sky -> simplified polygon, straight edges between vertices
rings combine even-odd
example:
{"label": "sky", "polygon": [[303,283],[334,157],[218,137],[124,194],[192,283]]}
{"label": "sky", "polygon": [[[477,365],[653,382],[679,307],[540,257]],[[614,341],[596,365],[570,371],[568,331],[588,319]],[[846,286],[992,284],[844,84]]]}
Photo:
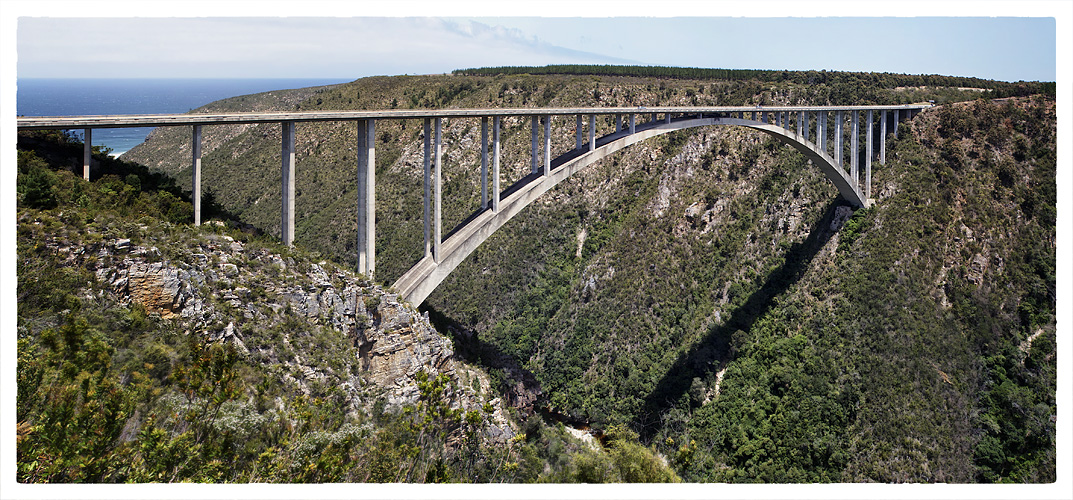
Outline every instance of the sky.
{"label": "sky", "polygon": [[[303,8],[308,2],[290,2],[292,9],[251,9],[271,2],[236,1],[226,2],[186,2],[187,8],[144,10],[126,2],[86,2],[103,6],[72,17],[55,17],[57,10],[32,6],[15,16],[17,75],[21,78],[118,77],[209,78],[338,78],[348,80],[375,75],[447,73],[455,69],[485,66],[577,63],[598,64],[631,64],[720,68],[866,71],[967,76],[1008,81],[1056,79],[1056,19],[1052,17],[1015,17],[1047,14],[1047,9],[1000,7],[988,10],[985,2],[945,2],[899,3],[897,9],[848,10],[837,8],[800,9],[809,3],[758,2],[788,8],[708,8],[735,4],[683,2],[548,2],[548,10],[518,9],[503,15],[485,15],[481,4],[446,11],[454,16],[424,15],[435,9],[349,10],[340,2],[320,2],[324,9]],[[565,6],[620,4],[619,17],[606,17],[610,9],[584,10]],[[812,17],[761,17],[783,12]],[[238,9],[208,8],[219,4],[238,5]],[[909,13],[932,17],[891,17]],[[934,7],[951,3],[953,10]]]}

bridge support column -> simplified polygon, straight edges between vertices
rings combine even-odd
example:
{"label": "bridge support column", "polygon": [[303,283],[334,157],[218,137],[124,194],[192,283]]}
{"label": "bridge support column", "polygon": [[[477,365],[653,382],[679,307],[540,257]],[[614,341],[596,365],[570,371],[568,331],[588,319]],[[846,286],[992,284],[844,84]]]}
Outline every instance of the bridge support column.
{"label": "bridge support column", "polygon": [[828,114],[825,110],[817,113],[817,143],[818,149],[826,155],[826,139],[828,134],[827,125],[827,118]]}
{"label": "bridge support column", "polygon": [[635,114],[631,113],[629,116],[629,133],[632,134],[636,133],[635,120]]}
{"label": "bridge support column", "polygon": [[888,113],[886,109],[881,112],[880,127],[880,164],[885,166],[885,140],[887,132],[887,127]]}
{"label": "bridge support column", "polygon": [[84,180],[89,181],[90,177],[90,169],[92,158],[92,129],[87,127],[84,131],[83,165],[83,176]]}
{"label": "bridge support column", "polygon": [[842,159],[843,151],[843,111],[836,111],[835,138],[835,158],[837,166],[844,171]]}
{"label": "bridge support column", "polygon": [[364,274],[369,280],[373,279],[375,271],[375,119],[366,119],[358,121],[358,237],[359,267],[358,272]]}
{"label": "bridge support column", "polygon": [[803,140],[807,140],[807,127],[808,123],[805,117],[805,111],[799,111],[797,117],[797,127],[796,129],[797,135],[802,136]]}
{"label": "bridge support column", "polygon": [[500,195],[500,177],[499,173],[500,169],[500,127],[501,117],[496,115],[493,119],[493,134],[492,189],[492,196],[491,207],[494,213],[499,213]]}
{"label": "bridge support column", "polygon": [[[858,110],[853,110],[851,114],[851,143],[850,147],[851,151],[851,176],[856,184],[859,184],[859,158],[860,154],[859,147],[859,114]],[[854,186],[858,188],[860,186]]]}
{"label": "bridge support column", "polygon": [[531,173],[537,173],[539,164],[538,155],[538,141],[539,129],[538,116],[534,115],[531,118],[532,135],[531,140]]}
{"label": "bridge support column", "polygon": [[622,130],[622,117],[619,115],[613,115],[615,123],[615,133],[620,133]]}
{"label": "bridge support column", "polygon": [[423,200],[424,216],[423,220],[425,249],[424,253],[425,257],[430,256],[432,251],[431,242],[431,145],[431,120],[425,117],[423,126],[424,138],[424,159],[423,163],[424,171],[424,195]]}
{"label": "bridge support column", "polygon": [[482,117],[481,122],[481,210],[488,208],[488,117]]}
{"label": "bridge support column", "polygon": [[550,166],[551,158],[550,138],[551,130],[550,131],[551,123],[551,115],[549,115],[544,117],[544,129],[543,160],[544,176],[546,177],[550,175],[551,165]]}
{"label": "bridge support column", "polygon": [[[282,184],[282,201],[281,234],[283,243],[288,246],[293,246],[294,217],[295,173],[295,121],[281,122],[282,132],[281,162]],[[361,188],[359,184],[359,194]]]}
{"label": "bridge support column", "polygon": [[871,175],[871,170],[872,158],[874,153],[873,146],[873,135],[874,131],[873,120],[873,110],[868,110],[867,115],[867,122],[866,145],[867,153],[865,159],[865,198],[866,202],[870,197]]}
{"label": "bridge support column", "polygon": [[[439,263],[442,256],[441,252],[442,234],[442,165],[441,161],[442,157],[442,118],[436,117],[434,125],[434,160],[433,187],[434,195],[433,202],[433,212],[434,222],[432,239],[433,249],[433,257],[435,262]],[[535,123],[536,118],[534,115],[533,119]]]}
{"label": "bridge support column", "polygon": [[500,195],[500,131],[501,117],[496,115],[493,119],[493,149],[492,172],[492,196],[491,207],[494,213],[499,213]]}
{"label": "bridge support column", "polygon": [[596,143],[595,139],[596,123],[596,116],[597,115],[593,114],[589,116],[589,126],[588,133],[589,151],[591,152],[595,150]]}
{"label": "bridge support column", "polygon": [[894,110],[893,115],[893,128],[894,126],[893,135],[896,140],[898,137],[898,127],[900,120],[900,110]]}
{"label": "bridge support column", "polygon": [[201,223],[201,158],[202,154],[201,149],[202,125],[194,125],[192,133],[192,142],[191,146],[192,158],[192,196],[194,225],[198,227]]}
{"label": "bridge support column", "polygon": [[583,120],[582,115],[576,115],[576,149],[580,150],[583,146]]}
{"label": "bridge support column", "polygon": [[666,113],[664,118],[664,122],[667,124],[670,124],[671,122],[671,113]]}

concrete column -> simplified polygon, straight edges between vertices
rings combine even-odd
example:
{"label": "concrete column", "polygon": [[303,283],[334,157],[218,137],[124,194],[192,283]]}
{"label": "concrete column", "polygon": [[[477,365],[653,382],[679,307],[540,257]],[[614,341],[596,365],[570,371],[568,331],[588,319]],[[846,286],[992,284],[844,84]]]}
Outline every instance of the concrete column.
{"label": "concrete column", "polygon": [[817,130],[818,128],[817,144],[818,148],[826,155],[826,139],[828,134],[827,127],[827,111],[819,111],[817,117]]}
{"label": "concrete column", "polygon": [[92,159],[92,129],[86,128],[84,132],[83,167],[83,176],[84,180],[89,181],[90,177],[90,167]]}
{"label": "concrete column", "polygon": [[551,159],[550,138],[551,129],[550,131],[552,115],[544,116],[544,136],[543,159],[544,177],[549,176],[551,168],[550,163]]}
{"label": "concrete column", "polygon": [[853,110],[851,114],[851,175],[856,185],[859,184],[859,114],[858,110]]}
{"label": "concrete column", "polygon": [[622,131],[622,117],[619,115],[613,115],[615,123],[615,132],[618,133]]}
{"label": "concrete column", "polygon": [[835,138],[835,156],[836,164],[840,169],[844,170],[842,161],[843,147],[843,111],[836,111]]}
{"label": "concrete column", "polygon": [[482,210],[488,207],[488,117],[482,117],[481,120],[481,204],[480,206]]}
{"label": "concrete column", "polygon": [[671,113],[666,113],[664,118],[664,122],[667,124],[671,123]]}
{"label": "concrete column", "polygon": [[898,136],[898,127],[900,119],[900,110],[895,109],[893,115],[893,124],[894,128],[893,135],[896,140]]}
{"label": "concrete column", "polygon": [[538,156],[537,143],[540,133],[540,125],[538,122],[539,118],[534,114],[532,118],[533,122],[533,137],[530,155],[531,156],[530,161],[532,168],[532,173],[536,174],[540,161]]}
{"label": "concrete column", "polygon": [[809,136],[810,118],[810,113],[802,111],[800,115],[801,117],[799,120],[799,127],[802,135],[802,139],[807,143]]}
{"label": "concrete column", "polygon": [[493,120],[493,159],[492,163],[493,167],[492,174],[492,209],[494,213],[499,213],[500,193],[500,177],[499,173],[500,169],[500,126],[501,116],[495,116]]}
{"label": "concrete column", "polygon": [[442,234],[442,165],[441,161],[442,157],[442,119],[436,116],[434,127],[434,162],[433,185],[434,196],[433,213],[434,220],[433,243],[433,257],[435,262],[440,263],[442,256],[441,252]]}
{"label": "concrete column", "polygon": [[375,120],[371,119],[359,120],[358,181],[359,189],[358,212],[358,230],[359,272],[364,274],[369,279],[373,279],[375,271]]}
{"label": "concrete column", "polygon": [[293,246],[294,217],[295,171],[295,123],[291,121],[281,122],[282,134],[282,146],[281,151],[282,163],[281,167],[282,177],[282,199],[281,230],[282,240],[285,245]]}
{"label": "concrete column", "polygon": [[887,126],[888,114],[887,110],[882,110],[881,114],[880,125],[880,164],[885,166],[885,140],[887,132]]}
{"label": "concrete column", "polygon": [[202,126],[194,124],[192,134],[192,143],[191,147],[192,153],[192,196],[194,225],[197,226],[201,224],[201,162],[202,152],[201,148]]}
{"label": "concrete column", "polygon": [[432,249],[431,242],[431,161],[431,144],[432,140],[431,133],[431,120],[425,117],[423,126],[424,136],[424,159],[423,163],[424,169],[424,195],[423,199],[424,217],[424,234],[425,250],[424,255],[429,258]]}
{"label": "concrete column", "polygon": [[629,116],[629,133],[632,134],[636,133],[635,120],[635,114],[631,113]]}
{"label": "concrete column", "polygon": [[752,111],[751,118],[753,121],[757,121],[758,117],[757,118],[757,113],[756,111]]}
{"label": "concrete column", "polygon": [[576,115],[576,128],[575,132],[576,138],[576,149],[580,150],[583,146],[583,122],[582,115]]}
{"label": "concrete column", "polygon": [[596,144],[595,134],[596,128],[596,118],[595,114],[591,114],[593,115],[589,115],[589,128],[588,132],[589,150],[591,152],[595,150]]}
{"label": "concrete column", "polygon": [[871,168],[873,153],[873,135],[874,131],[873,120],[873,110],[868,110],[867,117],[867,122],[866,145],[867,153],[865,157],[865,199],[867,200],[870,196],[871,174]]}

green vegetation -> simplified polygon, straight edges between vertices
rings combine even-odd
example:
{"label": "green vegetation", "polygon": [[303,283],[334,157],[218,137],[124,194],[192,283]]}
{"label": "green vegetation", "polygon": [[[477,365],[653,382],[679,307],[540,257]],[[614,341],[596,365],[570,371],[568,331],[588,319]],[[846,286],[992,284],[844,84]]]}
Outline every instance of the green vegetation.
{"label": "green vegetation", "polygon": [[[443,330],[453,331],[462,354],[486,366],[497,396],[506,398],[521,385],[540,387],[536,406],[607,432],[603,447],[593,451],[538,415],[523,417],[519,437],[496,446],[479,439],[482,414],[445,408],[441,395],[453,392],[441,378],[425,378],[419,403],[400,413],[347,414],[329,391],[304,400],[247,361],[184,341],[170,323],[130,310],[85,307],[93,275],[66,265],[39,243],[48,228],[86,225],[108,213],[140,214],[140,196],[121,198],[124,187],[101,180],[90,183],[20,153],[20,326],[20,480],[130,480],[135,477],[224,481],[323,481],[1050,482],[1055,480],[1056,310],[1056,123],[1053,87],[923,76],[825,73],[824,80],[809,81],[807,72],[639,75],[585,67],[511,71],[469,70],[445,77],[369,78],[300,95],[247,96],[205,107],[308,109],[467,107],[897,103],[933,99],[942,104],[901,125],[898,139],[888,138],[887,165],[873,164],[873,208],[852,212],[822,175],[793,150],[747,129],[721,128],[685,131],[633,145],[579,174],[515,217],[454,271],[424,305]],[[346,124],[299,126],[297,242],[347,267],[354,261],[353,129]],[[422,256],[420,122],[384,121],[377,123],[378,279],[389,283]],[[205,185],[214,188],[220,206],[268,233],[279,230],[278,127],[206,128]],[[451,228],[478,207],[478,120],[445,121],[444,227]],[[149,143],[124,156],[185,181],[186,159],[156,151],[178,151],[188,133],[161,129]],[[529,122],[509,119],[504,124],[504,186],[528,172]],[[76,449],[65,449],[38,424],[49,410],[94,434]],[[264,394],[300,400],[274,416],[237,409],[263,386]],[[216,412],[260,419],[240,433],[207,424]],[[111,456],[133,468],[151,455],[154,470],[121,473],[90,461],[90,456]],[[571,119],[553,121],[553,152],[572,148]],[[195,450],[196,464],[169,462],[178,450]],[[78,217],[76,190],[99,211]],[[71,454],[87,462],[71,469],[50,465]],[[119,429],[100,415],[128,415]],[[1032,98],[986,98],[1039,91]],[[69,408],[45,401],[93,402]],[[955,89],[960,86],[992,89],[989,94]],[[291,322],[277,333],[308,328]]]}
{"label": "green vegetation", "polygon": [[1025,96],[1042,93],[1054,97],[1056,90],[1056,82],[1020,82],[1012,83],[968,77],[958,77],[939,75],[913,75],[888,73],[858,72],[763,70],[615,65],[587,65],[573,64],[567,65],[486,67],[456,70],[452,74],[459,75],[484,76],[525,74],[538,75],[595,75],[702,80],[755,80],[763,82],[792,83],[803,85],[835,85],[846,84],[877,87],[891,89],[898,87],[963,87],[988,89],[992,92],[987,97]]}
{"label": "green vegetation", "polygon": [[[94,154],[94,166],[103,171],[90,182],[71,172],[82,145],[61,133],[20,134],[18,197],[17,481],[29,483],[91,482],[497,482],[586,479],[563,471],[577,460],[606,455],[586,450],[563,430],[532,421],[539,435],[498,442],[486,437],[493,405],[467,411],[453,407],[459,383],[443,374],[418,373],[418,402],[393,408],[357,377],[347,390],[351,375],[361,373],[359,349],[349,336],[281,306],[267,322],[249,321],[251,312],[277,305],[252,302],[252,310],[215,303],[225,314],[204,319],[168,319],[138,302],[129,302],[100,275],[126,238],[125,251],[149,246],[150,262],[197,266],[194,256],[222,241],[239,242],[245,249],[233,262],[285,284],[303,286],[294,270],[311,268],[313,255],[218,225],[196,228],[185,225],[192,207],[166,178],[135,164],[107,158],[105,150]],[[623,478],[671,479],[674,474],[654,458],[654,452],[627,436],[611,455]],[[290,366],[301,357],[328,376],[296,387],[295,377],[305,377]],[[241,349],[210,334],[237,323],[246,342]],[[241,276],[205,280],[206,295],[224,295]],[[283,253],[289,266],[262,263]],[[263,299],[269,282],[247,292]],[[365,306],[374,308],[381,297],[372,295]],[[540,443],[555,443],[553,455]]]}

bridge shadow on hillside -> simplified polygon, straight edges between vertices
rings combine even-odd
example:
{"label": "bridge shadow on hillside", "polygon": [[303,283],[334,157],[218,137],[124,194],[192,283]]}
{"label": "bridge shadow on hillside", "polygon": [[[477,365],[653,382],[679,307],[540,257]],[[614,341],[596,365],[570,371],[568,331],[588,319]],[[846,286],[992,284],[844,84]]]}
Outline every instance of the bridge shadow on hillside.
{"label": "bridge shadow on hillside", "polygon": [[493,373],[493,390],[499,394],[507,405],[518,410],[524,415],[529,415],[539,409],[542,392],[540,384],[532,373],[527,370],[512,356],[503,352],[494,344],[481,340],[475,331],[470,330],[426,303],[419,305],[419,311],[428,313],[429,320],[437,330],[450,336],[454,344],[456,356],[468,362],[487,368],[499,370],[502,376],[497,377]]}
{"label": "bridge shadow on hillside", "polygon": [[849,206],[845,200],[838,198],[827,206],[824,214],[811,229],[807,238],[802,242],[794,244],[786,251],[784,264],[769,274],[763,284],[741,306],[734,310],[723,324],[712,327],[703,339],[688,352],[681,355],[657,384],[654,390],[645,398],[637,419],[642,440],[651,438],[657,429],[660,416],[669,409],[677,405],[690,388],[694,377],[699,377],[703,380],[725,362],[729,362],[733,355],[731,351],[732,337],[739,330],[746,332],[772,307],[775,298],[782,294],[799,280],[815,256],[837,230],[830,227],[838,206]]}

